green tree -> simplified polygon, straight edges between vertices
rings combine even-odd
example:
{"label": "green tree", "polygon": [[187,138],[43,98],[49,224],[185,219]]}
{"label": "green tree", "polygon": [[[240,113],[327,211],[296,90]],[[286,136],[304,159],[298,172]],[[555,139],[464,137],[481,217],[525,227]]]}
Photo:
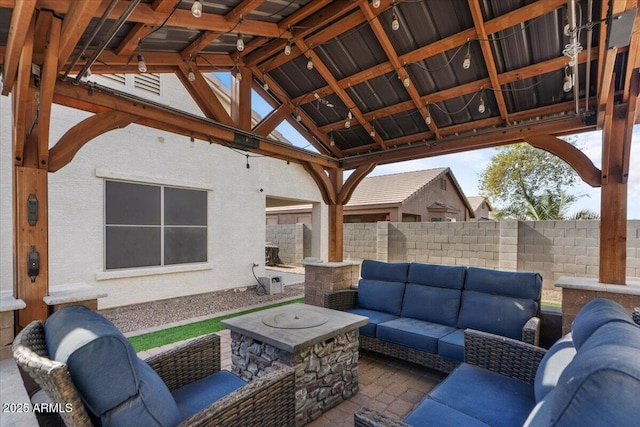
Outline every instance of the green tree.
{"label": "green tree", "polygon": [[[578,181],[579,177],[573,169],[561,159],[547,152],[524,143],[498,148],[497,154],[492,158],[490,163],[480,176],[480,186],[481,194],[489,199],[494,207],[494,214],[498,219],[509,218],[524,220],[555,220],[566,219],[568,208],[580,197],[569,193],[570,188]],[[589,211],[585,216],[596,215]]]}

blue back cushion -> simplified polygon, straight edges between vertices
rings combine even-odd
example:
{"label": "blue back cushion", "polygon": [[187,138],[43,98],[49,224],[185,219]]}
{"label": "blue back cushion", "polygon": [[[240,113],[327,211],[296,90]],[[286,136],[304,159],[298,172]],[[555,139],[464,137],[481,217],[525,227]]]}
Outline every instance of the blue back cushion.
{"label": "blue back cushion", "polygon": [[465,277],[466,267],[462,266],[453,266],[417,263],[411,263],[409,269],[408,278],[407,282],[445,288],[458,289],[462,289]]}
{"label": "blue back cushion", "polygon": [[363,260],[361,268],[361,278],[389,282],[407,282],[407,276],[409,268],[409,263],[390,263],[371,260]]}
{"label": "blue back cushion", "polygon": [[570,333],[563,337],[551,346],[539,364],[537,369],[534,383],[534,387],[536,402],[540,402],[548,393],[554,389],[563,371],[573,359],[576,353]]}
{"label": "blue back cushion", "polygon": [[538,273],[528,272],[514,272],[500,271],[474,267],[469,267],[466,273],[464,289],[469,290],[492,294],[525,299],[539,300],[541,295],[542,285],[542,278]]}
{"label": "blue back cushion", "polygon": [[611,300],[603,298],[595,298],[587,303],[578,313],[571,327],[574,344],[578,350],[593,333],[604,324],[613,321],[619,321],[628,323],[632,322],[631,318],[621,305]]}
{"label": "blue back cushion", "polygon": [[555,389],[551,410],[551,419],[549,425],[560,426],[628,426],[637,425],[640,418],[640,404],[638,404],[638,392],[640,388],[640,365],[637,349],[629,347],[612,345],[594,347],[588,351],[579,351],[562,374]]}
{"label": "blue back cushion", "polygon": [[[83,306],[70,306],[56,312],[45,323],[45,336],[50,358],[67,364],[72,379],[89,411],[97,417],[104,417],[101,421],[103,426],[110,425],[111,412],[129,411],[122,416],[134,424],[139,421],[143,423],[156,419],[163,426],[172,426],[180,421],[179,411],[169,391],[157,374],[138,358],[132,346],[109,320]],[[138,405],[129,403],[140,400]],[[114,409],[122,404],[122,408]]]}
{"label": "blue back cushion", "polygon": [[398,316],[401,314],[401,309],[403,297],[405,290],[405,282],[390,282],[365,279],[361,279],[359,282],[357,297],[357,308],[380,311]]}
{"label": "blue back cushion", "polygon": [[461,291],[457,289],[453,289],[441,288],[412,283],[407,284],[402,305],[401,317],[408,317],[456,327],[460,303]]}
{"label": "blue back cushion", "polygon": [[465,290],[462,294],[461,306],[458,321],[458,328],[471,328],[520,340],[522,339],[522,329],[524,325],[531,317],[535,316],[538,310],[538,303],[532,300],[515,298]]}

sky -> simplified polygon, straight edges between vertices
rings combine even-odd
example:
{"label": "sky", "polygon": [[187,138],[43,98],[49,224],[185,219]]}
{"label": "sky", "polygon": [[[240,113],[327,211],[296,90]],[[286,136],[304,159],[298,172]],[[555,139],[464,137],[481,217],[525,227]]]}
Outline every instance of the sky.
{"label": "sky", "polygon": [[[450,168],[467,197],[479,195],[479,177],[489,164],[492,157],[497,153],[497,149],[490,148],[428,158],[377,166],[368,176],[381,175],[444,167]],[[628,202],[627,219],[640,219],[640,125],[635,125],[633,130],[628,183]],[[594,188],[580,180],[569,192],[580,197],[569,209],[569,215],[582,210],[589,210],[600,214],[600,188]],[[576,135],[577,139],[576,144],[589,158],[597,168],[601,168],[602,148],[602,135],[600,130]],[[295,145],[315,151],[308,141],[304,138],[287,122],[283,122],[277,129],[286,138]],[[257,93],[253,92],[252,101],[252,108],[264,118],[272,109]],[[214,73],[225,85],[230,86],[230,73],[225,73]]]}

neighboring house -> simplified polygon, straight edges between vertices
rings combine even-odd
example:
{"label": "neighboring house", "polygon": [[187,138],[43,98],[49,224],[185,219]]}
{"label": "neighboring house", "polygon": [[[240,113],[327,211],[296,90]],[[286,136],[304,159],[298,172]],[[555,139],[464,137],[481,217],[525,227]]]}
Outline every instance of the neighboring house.
{"label": "neighboring house", "polygon": [[[109,294],[98,301],[99,309],[232,288],[256,285],[252,270],[253,262],[260,265],[254,273],[264,276],[265,210],[267,206],[295,202],[311,204],[314,214],[311,256],[326,259],[328,253],[327,232],[328,210],[313,179],[300,165],[266,157],[246,157],[243,152],[147,127],[132,124],[124,128],[105,133],[82,147],[73,160],[59,171],[48,174],[49,268],[49,286],[86,282]],[[0,102],[0,291],[13,291],[12,133],[11,99],[2,95]],[[92,76],[97,83],[193,114],[203,115],[175,74]],[[72,127],[92,114],[54,104],[51,116],[51,147]],[[212,81],[214,89],[223,104],[229,104],[229,99],[219,83]]]}
{"label": "neighboring house", "polygon": [[[400,222],[457,221],[466,221],[474,218],[474,211],[450,169],[445,167],[432,169],[386,175],[382,175],[365,178],[356,188],[350,200],[344,207],[344,223],[359,223],[385,221]],[[311,216],[309,206],[287,206],[267,209],[267,224],[308,223]]]}
{"label": "neighboring house", "polygon": [[472,196],[467,198],[474,212],[475,220],[492,220],[491,216],[492,208],[488,201],[484,197],[480,196]]}

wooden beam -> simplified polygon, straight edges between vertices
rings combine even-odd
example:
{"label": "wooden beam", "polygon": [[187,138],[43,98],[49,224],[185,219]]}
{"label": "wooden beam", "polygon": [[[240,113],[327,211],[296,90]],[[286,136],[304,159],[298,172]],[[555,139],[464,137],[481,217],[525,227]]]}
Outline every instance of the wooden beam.
{"label": "wooden beam", "polygon": [[123,112],[110,110],[105,112],[99,113],[86,119],[69,129],[49,151],[49,172],[56,172],[71,162],[79,150],[87,143],[97,137],[109,131],[125,127],[135,121],[136,117]]}
{"label": "wooden beam", "polygon": [[323,168],[315,164],[303,161],[302,166],[312,178],[318,187],[322,196],[324,202],[328,205],[335,204],[337,197],[336,189],[333,186],[327,174]]}
{"label": "wooden beam", "polygon": [[275,130],[275,129],[291,112],[291,107],[287,104],[282,104],[281,106],[275,109],[253,128],[253,132],[257,134],[265,137]]}
{"label": "wooden beam", "polygon": [[342,186],[340,190],[338,198],[338,202],[342,205],[346,205],[349,201],[352,195],[356,188],[362,181],[367,175],[375,169],[376,165],[375,163],[370,163],[372,164],[363,165],[356,168],[350,175]]}
{"label": "wooden beam", "polygon": [[225,15],[225,19],[229,22],[235,23],[240,19],[246,16],[251,12],[260,6],[266,0],[243,0],[228,13]]}
{"label": "wooden beam", "polygon": [[51,15],[50,24],[50,28],[47,37],[47,41],[45,46],[44,61],[40,78],[38,126],[38,168],[48,170],[49,140],[51,115],[54,89],[56,82],[58,71],[58,58],[62,23],[60,19],[54,16],[49,12],[41,11],[40,15],[47,14]]}
{"label": "wooden beam", "polygon": [[79,41],[85,30],[93,17],[95,6],[95,2],[83,1],[77,1],[72,3],[68,12],[64,18],[62,25],[59,49],[58,54],[58,63],[61,67],[65,65]]}
{"label": "wooden beam", "polygon": [[372,163],[383,164],[428,157],[494,147],[520,142],[528,135],[537,134],[555,134],[564,129],[581,129],[585,127],[580,117],[573,117],[558,121],[553,121],[506,128],[497,128],[490,132],[484,132],[473,137],[462,135],[458,137],[445,138],[439,141],[430,141],[426,143],[408,145],[392,149],[353,156],[342,159],[344,169],[352,169],[362,165]]}
{"label": "wooden beam", "polygon": [[251,69],[241,66],[236,71],[232,82],[231,99],[231,117],[233,122],[237,128],[247,131],[251,130],[252,125],[251,90],[252,74]]}
{"label": "wooden beam", "polygon": [[34,15],[26,32],[24,43],[19,58],[16,87],[13,91],[12,102],[13,106],[12,110],[13,114],[13,150],[14,162],[16,166],[22,166],[24,163],[24,153],[27,135],[27,131],[35,117],[35,91],[30,87],[32,68],[32,62],[35,26],[36,19]]}
{"label": "wooden beam", "polygon": [[181,56],[188,59],[190,57],[196,58],[196,57],[204,48],[217,39],[223,34],[218,32],[205,31],[197,38],[186,48],[181,52]]}
{"label": "wooden beam", "polygon": [[3,84],[2,95],[7,95],[11,92],[18,70],[18,65],[35,10],[36,0],[24,0],[16,2],[13,7],[6,45],[3,66]]}
{"label": "wooden beam", "polygon": [[570,143],[550,135],[528,135],[523,138],[524,141],[535,147],[546,151],[562,159],[576,171],[583,181],[592,187],[601,187],[601,170],[597,168],[585,154]]}
{"label": "wooden beam", "polygon": [[499,80],[498,73],[493,56],[493,52],[489,43],[488,35],[484,25],[482,13],[478,0],[468,0],[468,4],[470,9],[481,48],[484,60],[491,82],[494,94],[501,118],[509,125],[509,117]]}
{"label": "wooden beam", "polygon": [[[86,87],[74,85],[70,82],[58,82],[55,89],[54,102],[71,107],[93,112],[102,111],[106,109],[121,111],[141,118],[135,123],[144,124],[159,129],[169,129],[172,133],[180,129],[184,134],[207,140],[211,138],[213,142],[223,141],[225,145],[234,142],[239,131],[232,127],[193,115],[183,114],[176,114],[175,110],[169,109],[153,103],[149,103],[142,99],[134,99],[126,98],[102,91],[99,87],[93,87],[90,92]],[[252,148],[246,150],[256,153],[292,161],[298,163],[306,162],[315,163],[323,167],[334,168],[338,166],[338,161],[317,154],[263,139],[256,135],[259,146],[256,150]]]}
{"label": "wooden beam", "polygon": [[[180,71],[177,75],[196,103],[200,108],[207,118],[213,119],[230,126],[234,124],[233,120],[222,103],[218,98],[198,69],[193,63],[187,64],[183,63],[179,65]],[[195,77],[194,81],[189,80],[190,66]]]}
{"label": "wooden beam", "polygon": [[[328,221],[329,241],[328,262],[339,262],[343,261],[343,213],[344,205],[336,202],[335,202],[328,205],[329,216]],[[339,169],[329,169],[329,179],[336,194],[343,185],[343,171]]]}
{"label": "wooden beam", "polygon": [[[140,41],[157,28],[157,26],[143,23],[136,23],[133,28],[125,37],[115,50],[118,55],[128,56],[133,55]],[[158,14],[163,14],[167,17],[182,0],[155,0],[150,8]]]}
{"label": "wooden beam", "polygon": [[635,121],[638,116],[639,104],[638,99],[640,95],[640,69],[637,68],[632,71],[632,77],[630,81],[630,88],[627,106],[627,114],[625,124],[625,133],[623,141],[623,147],[621,164],[622,164],[621,182],[626,185],[628,180],[631,152],[631,146]]}

